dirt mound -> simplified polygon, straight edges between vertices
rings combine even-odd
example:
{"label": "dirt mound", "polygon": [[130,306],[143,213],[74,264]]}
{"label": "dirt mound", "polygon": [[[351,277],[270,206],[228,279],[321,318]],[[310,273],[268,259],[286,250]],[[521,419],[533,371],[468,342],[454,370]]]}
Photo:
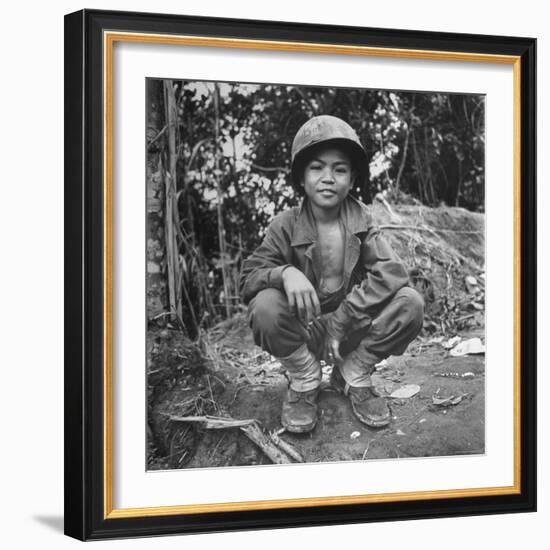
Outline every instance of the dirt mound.
{"label": "dirt mound", "polygon": [[383,230],[385,235],[401,254],[403,259],[411,265],[426,261],[429,267],[434,262],[442,264],[460,262],[467,268],[477,271],[484,268],[485,248],[485,214],[475,213],[462,208],[439,207],[433,208],[422,206],[400,205],[387,208],[381,202],[370,206],[371,213],[375,222]]}
{"label": "dirt mound", "polygon": [[371,212],[375,222],[409,269],[412,282],[425,299],[426,309],[424,328],[428,332],[457,333],[464,330],[475,330],[484,326],[485,273],[485,214],[471,212],[462,208],[412,206],[408,205],[390,206],[377,203],[371,206]]}
{"label": "dirt mound", "polygon": [[416,384],[420,390],[408,399],[389,399],[393,422],[384,430],[371,430],[357,421],[351,412],[348,400],[330,389],[328,382],[331,366],[324,365],[319,422],[313,433],[302,435],[280,434],[280,410],[287,382],[280,363],[254,345],[244,311],[203,333],[197,342],[186,341],[176,329],[153,330],[148,333],[148,372],[149,386],[148,429],[149,469],[164,469],[266,464],[272,462],[262,445],[252,442],[239,427],[211,429],[203,422],[181,422],[178,418],[214,418],[241,420],[255,419],[269,442],[269,436],[279,437],[280,445],[307,462],[476,454],[484,453],[484,359],[483,355],[452,357],[443,345],[452,337],[484,336],[484,215],[457,208],[430,208],[412,205],[389,207],[376,203],[370,208],[374,219],[409,269],[413,283],[424,294],[427,307],[423,333],[402,356],[390,358],[380,366],[373,378],[379,392],[387,396],[405,384]]}

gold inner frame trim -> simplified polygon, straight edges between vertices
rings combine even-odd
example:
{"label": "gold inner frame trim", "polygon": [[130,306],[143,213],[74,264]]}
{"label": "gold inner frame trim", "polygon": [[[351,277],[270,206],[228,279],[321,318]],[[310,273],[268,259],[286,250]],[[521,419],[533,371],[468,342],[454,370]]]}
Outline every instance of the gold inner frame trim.
{"label": "gold inner frame trim", "polygon": [[[521,297],[520,292],[521,244],[521,118],[521,62],[519,56],[505,55],[341,45],[192,36],[104,31],[103,45],[104,169],[103,187],[104,199],[104,373],[104,519],[164,516],[188,514],[325,506],[488,496],[520,494],[521,465],[520,380],[521,369],[520,344]],[[485,63],[508,64],[513,65],[514,143],[514,308],[514,401],[513,405],[514,485],[508,486],[360,495],[249,501],[117,509],[113,509],[113,436],[112,432],[113,396],[112,380],[113,372],[112,350],[113,346],[112,272],[113,236],[112,232],[113,200],[113,47],[116,42],[123,42],[226,48],[255,49],[277,51],[368,56]]]}

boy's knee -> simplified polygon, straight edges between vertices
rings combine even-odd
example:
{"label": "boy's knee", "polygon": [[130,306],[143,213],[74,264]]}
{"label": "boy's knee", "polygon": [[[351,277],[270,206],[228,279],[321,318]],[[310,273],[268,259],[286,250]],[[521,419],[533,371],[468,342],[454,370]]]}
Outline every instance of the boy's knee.
{"label": "boy's knee", "polygon": [[271,333],[277,330],[280,325],[281,317],[286,314],[288,315],[288,307],[286,298],[283,292],[273,288],[269,288],[259,292],[249,304],[249,316],[250,324],[253,329],[263,332]]}
{"label": "boy's knee", "polygon": [[405,322],[409,325],[415,327],[419,330],[422,326],[424,314],[424,301],[422,296],[414,289],[410,287],[404,287],[398,291],[394,298],[399,300],[403,314],[405,318]]}
{"label": "boy's knee", "polygon": [[300,345],[306,342],[306,335],[300,324],[290,312],[287,299],[285,293],[276,289],[268,288],[258,293],[249,305],[249,321],[255,344],[276,357],[286,357],[296,350]]}

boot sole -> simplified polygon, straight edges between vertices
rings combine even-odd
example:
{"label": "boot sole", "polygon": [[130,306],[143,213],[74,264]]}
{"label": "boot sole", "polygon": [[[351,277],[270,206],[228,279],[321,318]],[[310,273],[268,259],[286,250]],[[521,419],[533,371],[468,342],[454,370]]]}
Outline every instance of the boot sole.
{"label": "boot sole", "polygon": [[317,421],[316,420],[313,424],[304,426],[296,426],[286,425],[282,421],[282,426],[284,427],[287,432],[294,433],[306,433],[312,431],[315,427],[317,423]]}
{"label": "boot sole", "polygon": [[385,419],[377,421],[373,420],[367,420],[358,415],[354,408],[352,403],[352,409],[357,419],[358,417],[359,421],[371,428],[382,428],[388,426],[390,423],[390,418]]}

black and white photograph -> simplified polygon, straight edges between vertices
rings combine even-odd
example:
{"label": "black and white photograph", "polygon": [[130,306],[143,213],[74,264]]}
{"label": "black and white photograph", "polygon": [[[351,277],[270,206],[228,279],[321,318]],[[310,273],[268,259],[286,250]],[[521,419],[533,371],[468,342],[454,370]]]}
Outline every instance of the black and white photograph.
{"label": "black and white photograph", "polygon": [[249,83],[150,78],[146,79],[146,284],[147,470],[159,470],[438,457],[485,454],[485,96],[481,94],[308,86],[279,83]]}
{"label": "black and white photograph", "polygon": [[464,537],[448,537],[451,518],[478,515],[478,530],[458,528],[475,541],[498,524],[490,516],[537,510],[536,40],[516,34],[460,33],[448,26],[430,31],[412,27],[408,19],[390,27],[341,26],[331,5],[331,21],[289,21],[139,12],[76,11],[65,16],[65,123],[64,418],[65,534],[81,540],[358,524],[442,518],[445,527],[398,537],[391,526],[371,544],[464,543]]}

